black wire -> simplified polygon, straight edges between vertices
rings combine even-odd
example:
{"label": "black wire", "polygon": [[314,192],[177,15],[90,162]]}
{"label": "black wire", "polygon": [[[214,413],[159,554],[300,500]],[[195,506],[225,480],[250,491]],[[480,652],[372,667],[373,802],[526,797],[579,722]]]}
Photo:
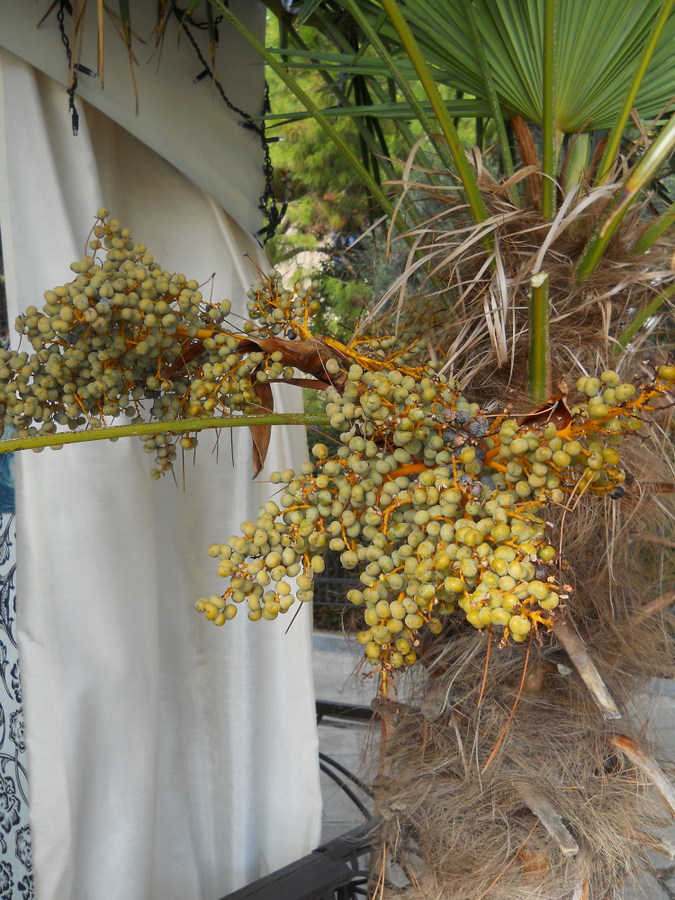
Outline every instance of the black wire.
{"label": "black wire", "polygon": [[[185,12],[174,5],[174,14],[181,23],[183,31],[190,42],[197,57],[203,68],[196,80],[201,80],[207,76],[211,78],[218,92],[228,108],[243,118],[239,125],[253,131],[260,139],[263,152],[263,171],[265,179],[265,189],[259,201],[258,207],[267,219],[267,224],[257,232],[265,243],[273,237],[286,211],[286,202],[279,210],[273,190],[273,180],[274,172],[269,150],[269,144],[266,135],[264,122],[258,125],[249,114],[231,102],[203,54],[186,24]],[[265,93],[262,114],[270,112],[269,85],[265,81]]]}
{"label": "black wire", "polygon": [[319,752],[319,759],[332,766],[342,774],[344,775],[363,791],[366,795],[372,798],[375,796],[374,791],[365,784],[355,775],[335,760],[322,752]]}
{"label": "black wire", "polygon": [[72,55],[69,40],[65,30],[64,17],[67,10],[72,16],[72,7],[68,0],[60,0],[59,7],[57,11],[57,18],[61,39],[66,51],[69,67],[72,67],[72,81],[67,89],[67,93],[69,98],[69,110],[71,114],[71,121],[73,134],[77,136],[79,129],[79,115],[75,103],[75,95],[77,90],[78,80],[77,74],[78,70],[77,66],[72,66]]}
{"label": "black wire", "polygon": [[[185,11],[174,5],[172,9],[203,68],[195,81],[201,80],[207,76],[211,77],[216,88],[227,108],[242,118],[240,125],[254,132],[260,140],[263,152],[263,170],[265,181],[264,191],[257,205],[266,220],[266,225],[257,232],[264,244],[273,237],[287,209],[286,202],[279,210],[273,190],[273,181],[274,173],[264,123],[257,125],[252,116],[231,102],[200,49],[187,24],[202,30],[208,25],[196,23],[191,16],[186,16]],[[68,64],[73,70],[72,81],[67,89],[73,134],[77,136],[79,128],[79,115],[75,102],[78,83],[78,70],[86,71],[76,64],[72,66],[72,53],[64,22],[66,11],[72,16],[72,6],[69,0],[60,0],[57,12],[57,18],[61,39],[66,52]],[[269,87],[266,81],[262,115],[270,111],[269,96]],[[222,16],[213,20],[217,38],[217,28],[222,20]]]}
{"label": "black wire", "polygon": [[356,795],[341,778],[328,768],[326,764],[320,762],[320,770],[333,780],[349,798],[364,816],[368,820],[372,818],[372,814]]}

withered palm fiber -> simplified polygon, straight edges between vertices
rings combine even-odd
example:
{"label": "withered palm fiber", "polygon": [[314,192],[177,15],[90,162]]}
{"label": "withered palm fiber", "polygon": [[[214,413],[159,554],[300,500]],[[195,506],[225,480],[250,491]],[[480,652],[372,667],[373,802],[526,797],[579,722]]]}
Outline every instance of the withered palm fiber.
{"label": "withered palm fiber", "polygon": [[[386,820],[381,838],[387,859],[406,878],[378,883],[371,896],[383,900],[614,900],[627,877],[652,868],[651,854],[672,821],[668,808],[643,770],[606,739],[613,734],[627,734],[658,761],[669,748],[649,745],[645,731],[656,705],[647,699],[652,679],[675,678],[675,617],[669,605],[651,616],[642,614],[643,605],[673,590],[673,412],[666,399],[663,410],[650,412],[640,435],[626,437],[619,452],[628,475],[623,498],[571,497],[566,509],[548,506],[544,516],[551,525],[551,542],[560,552],[559,581],[569,585],[566,609],[623,717],[607,722],[556,636],[542,630],[526,645],[498,647],[499,636],[480,633],[456,617],[425,651],[403,702],[381,700],[382,736],[374,761],[378,810]],[[552,226],[530,211],[513,209],[501,188],[488,180],[480,184],[492,223],[492,265],[484,242],[464,214],[460,194],[429,189],[430,217],[412,235],[431,260],[432,275],[382,299],[381,310],[404,334],[425,334],[430,355],[462,384],[463,394],[493,415],[525,416],[534,406],[527,398],[528,293],[535,262]],[[550,276],[549,393],[566,392],[572,406],[578,377],[618,367],[622,380],[649,379],[656,366],[673,355],[670,300],[620,355],[613,352],[625,327],[672,279],[672,238],[655,243],[648,258],[633,255],[632,247],[643,225],[639,208],[614,240],[588,283],[578,283],[574,266],[608,204],[602,199],[578,210],[548,248],[540,268]],[[550,802],[578,852],[565,854],[528,805],[533,798]]]}
{"label": "withered palm fiber", "polygon": [[[498,636],[489,637],[456,620],[425,651],[424,674],[405,703],[383,702],[383,739],[377,765],[378,808],[385,818],[383,840],[387,853],[413,870],[415,885],[400,889],[389,886],[374,897],[428,900],[613,900],[627,876],[650,869],[655,840],[671,822],[669,810],[644,772],[606,739],[609,734],[627,734],[658,760],[668,748],[649,745],[643,732],[655,710],[645,698],[652,678],[675,678],[674,616],[669,606],[655,615],[642,616],[641,607],[673,586],[672,535],[673,493],[667,489],[673,480],[667,442],[654,425],[643,436],[628,441],[621,453],[630,481],[621,500],[583,496],[574,509],[548,509],[554,546],[562,545],[564,560],[559,575],[570,587],[566,608],[623,717],[607,722],[554,635],[541,633],[527,645],[498,647]],[[522,785],[550,802],[580,850],[565,855],[523,799]]]}
{"label": "withered palm fiber", "polygon": [[[415,851],[423,863],[418,867],[420,890],[409,889],[403,896],[452,900],[511,900],[531,898],[568,900],[587,879],[592,900],[612,899],[627,874],[648,867],[649,835],[667,825],[667,810],[643,774],[603,738],[610,730],[574,676],[561,676],[553,664],[552,654],[533,647],[524,690],[495,756],[487,763],[499,741],[516,698],[522,675],[523,657],[508,649],[492,664],[480,708],[474,690],[463,702],[450,699],[452,707],[432,719],[420,711],[403,710],[388,729],[379,803],[386,822],[383,839],[394,857]],[[574,856],[564,854],[520,796],[521,783],[550,801],[580,849]],[[482,652],[453,684],[453,693],[481,681]],[[436,687],[442,693],[452,676],[447,671]],[[460,653],[466,637],[456,644]]]}

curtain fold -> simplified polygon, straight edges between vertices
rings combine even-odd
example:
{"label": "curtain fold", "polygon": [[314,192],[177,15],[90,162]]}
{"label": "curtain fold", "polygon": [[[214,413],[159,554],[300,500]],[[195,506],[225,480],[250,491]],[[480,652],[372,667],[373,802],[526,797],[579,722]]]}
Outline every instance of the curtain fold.
{"label": "curtain fold", "polygon": [[[34,876],[37,900],[183,900],[187,897],[212,900],[308,852],[320,839],[320,797],[312,681],[310,610],[303,608],[287,633],[289,618],[251,624],[243,611],[219,630],[193,611],[194,600],[226,587],[206,549],[212,541],[226,541],[273,493],[266,473],[298,464],[306,452],[301,428],[274,430],[266,470],[251,481],[251,441],[246,429],[201,438],[196,453],[157,484],[149,477],[153,462],[137,440],[92,444],[17,456],[18,619],[25,706]],[[7,51],[0,51],[0,215],[10,318],[30,304],[41,306],[43,291],[70,280],[69,262],[82,257],[97,208],[105,204],[164,267],[205,283],[204,294],[232,300],[234,311],[245,316],[245,292],[256,271],[243,253],[265,264],[257,245],[200,187],[98,110],[83,102],[79,136],[73,137],[62,86]],[[290,388],[280,400],[280,409],[298,409],[299,393]]]}
{"label": "curtain fold", "polygon": [[[116,3],[104,6],[104,83],[97,73],[98,19],[94,0],[86,5],[81,1],[73,5],[81,19],[81,33],[74,50],[79,66],[75,107],[81,110],[83,101],[93,106],[168,161],[215,199],[242,228],[254,234],[262,226],[259,203],[265,188],[260,135],[245,125],[249,116],[258,127],[264,106],[264,68],[258,55],[236,31],[223,21],[218,26],[219,41],[215,64],[215,79],[204,76],[204,63],[210,60],[208,32],[174,16],[158,49],[154,29],[158,4],[152,0],[134,0],[129,4],[133,37],[133,60],[132,64],[115,22]],[[70,122],[69,104],[65,89],[70,79],[69,49],[73,39],[70,15],[65,16],[61,30],[58,21],[58,5],[46,0],[35,2],[0,1],[0,45],[56,81],[62,88],[60,101],[53,114]],[[257,0],[229,0],[230,8],[259,39],[264,41],[265,7]],[[232,107],[221,96],[218,84]]]}

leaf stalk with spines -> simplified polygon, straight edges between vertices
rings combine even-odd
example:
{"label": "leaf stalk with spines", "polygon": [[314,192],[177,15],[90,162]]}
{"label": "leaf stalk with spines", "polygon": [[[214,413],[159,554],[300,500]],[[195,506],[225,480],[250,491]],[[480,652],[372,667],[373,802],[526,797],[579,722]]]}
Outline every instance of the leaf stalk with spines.
{"label": "leaf stalk with spines", "polygon": [[548,345],[549,329],[549,273],[541,272],[531,277],[531,291],[528,302],[529,349],[528,360],[528,383],[530,398],[534,405],[538,406],[545,401],[550,392],[550,371]]}
{"label": "leaf stalk with spines", "polygon": [[661,306],[675,293],[675,285],[671,284],[666,287],[661,294],[653,298],[647,306],[642,309],[619,336],[613,350],[615,354],[621,353],[640,330],[647,320],[656,313]]}
{"label": "leaf stalk with spines", "polygon": [[221,0],[209,0],[227,22],[233,26],[270,67],[286,86],[307,109],[334,144],[339,153],[343,156],[381,208],[389,216],[394,216],[395,209],[380,187],[358,158],[312,99],[288,73],[275,57]]}
{"label": "leaf stalk with spines", "polygon": [[[383,138],[378,120],[374,120],[375,128],[378,132],[377,139],[360,115],[349,113],[355,106],[350,100],[348,87],[343,87],[344,80],[342,71],[337,78],[333,78],[327,68],[320,54],[314,52],[311,59],[316,60],[316,70],[324,82],[327,88],[335,97],[341,113],[347,113],[358,132],[359,140],[365,144],[376,169],[382,169],[386,179],[393,179],[393,168],[389,160],[389,153]],[[312,52],[297,30],[304,20],[293,23],[288,15],[282,16],[275,12],[279,16],[284,38],[284,44],[280,49],[287,65],[292,54],[289,50],[288,37],[291,36],[297,48],[305,53]],[[321,30],[325,30],[334,42],[339,42],[340,51],[346,54],[349,50],[349,46],[341,34],[330,28],[330,23],[320,18]],[[265,119],[272,121],[275,117],[268,114]],[[311,14],[315,16],[320,15],[318,11]],[[364,168],[368,169],[364,156]],[[376,182],[381,183],[378,176]]]}
{"label": "leaf stalk with spines", "polygon": [[608,139],[596,176],[596,184],[600,185],[606,181],[613,163],[619,151],[621,139],[635,102],[638,91],[641,86],[658,41],[675,4],[675,0],[663,0],[659,15],[654,23],[648,40],[645,45],[642,55],[638,61],[633,79],[629,85],[624,101]]}
{"label": "leaf stalk with spines", "polygon": [[657,175],[663,164],[675,149],[675,114],[663,128],[625,181],[621,190],[589,242],[576,268],[578,281],[582,283],[588,280],[597,267],[611,239],[624,220],[627,214],[642,191]]}
{"label": "leaf stalk with spines", "polygon": [[542,111],[543,123],[541,204],[542,216],[549,221],[555,215],[557,182],[556,183],[557,145],[556,112],[556,92],[555,88],[558,33],[558,0],[545,0],[543,58],[543,107]]}
{"label": "leaf stalk with spines", "polygon": [[646,253],[653,245],[667,230],[675,225],[675,203],[672,203],[644,232],[636,243],[633,248],[634,253],[641,255]]}
{"label": "leaf stalk with spines", "polygon": [[[450,149],[458,176],[462,184],[474,218],[477,223],[485,221],[489,217],[484,203],[473,172],[468,162],[464,148],[457,134],[453,121],[446,108],[428,64],[396,0],[382,0],[382,4],[405,49],[415,69]],[[491,237],[486,235],[485,242],[491,244]]]}
{"label": "leaf stalk with spines", "polygon": [[[502,110],[496,92],[488,58],[485,48],[485,43],[482,39],[478,27],[475,9],[470,0],[462,0],[462,4],[470,29],[475,53],[483,78],[486,93],[491,109],[501,155],[502,167],[505,174],[510,177],[514,174],[514,164],[504,122]],[[511,200],[519,206],[519,199],[517,186],[513,185],[510,190]]]}
{"label": "leaf stalk with spines", "polygon": [[24,450],[36,450],[48,447],[59,447],[64,445],[102,440],[115,440],[126,437],[148,437],[160,434],[187,434],[208,429],[282,425],[298,425],[304,427],[329,427],[329,416],[292,414],[247,415],[217,418],[195,418],[170,421],[140,423],[117,426],[100,427],[95,429],[11,438],[0,440],[0,454]]}
{"label": "leaf stalk with spines", "polygon": [[436,139],[431,121],[406,80],[401,74],[393,58],[386,48],[377,32],[354,0],[343,0],[345,6],[363,30],[364,34],[387,68],[390,75],[415,114],[434,147],[440,158],[446,165],[451,166],[452,159],[446,146],[440,141]]}

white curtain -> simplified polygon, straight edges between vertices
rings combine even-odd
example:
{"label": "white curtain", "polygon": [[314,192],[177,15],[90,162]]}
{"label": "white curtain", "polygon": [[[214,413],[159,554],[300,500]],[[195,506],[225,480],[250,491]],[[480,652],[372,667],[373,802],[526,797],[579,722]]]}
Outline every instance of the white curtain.
{"label": "white curtain", "polygon": [[[35,900],[183,900],[188,897],[212,900],[310,851],[320,836],[320,799],[312,684],[310,610],[304,607],[287,633],[289,618],[251,624],[243,612],[219,630],[193,611],[194,600],[225,587],[206,551],[211,541],[226,540],[271,494],[265,473],[252,483],[249,433],[240,429],[201,439],[196,458],[159,483],[150,480],[151,459],[136,440],[78,446],[17,457],[18,618],[26,724]],[[215,271],[214,298],[229,297],[243,314],[245,289],[256,275],[244,252],[265,264],[257,245],[214,201],[161,157],[97,110],[80,101],[80,135],[73,137],[62,86],[6,50],[0,52],[0,217],[10,317],[29,304],[40,305],[43,291],[71,279],[68,263],[82,256],[97,207],[106,204],[166,268],[205,282]],[[300,428],[274,431],[266,471],[298,464],[304,452]],[[175,96],[166,99],[174,117],[181,104]],[[209,140],[207,122],[200,139]]]}
{"label": "white curtain", "polygon": [[[70,68],[64,40],[85,70],[78,73],[77,96],[98,109],[167,160],[210,195],[245,229],[254,233],[261,227],[258,205],[264,186],[260,140],[252,130],[242,126],[244,112],[258,122],[264,106],[264,71],[261,59],[237,31],[221,21],[215,67],[216,83],[210,76],[194,82],[205,70],[187,34],[195,40],[204,61],[209,61],[208,33],[185,23],[179,36],[177,21],[171,18],[159,51],[153,30],[157,5],[156,0],[134,0],[130,3],[134,61],[130,67],[128,53],[115,27],[116,4],[106,4],[104,18],[104,86],[97,74],[97,3],[79,1],[74,8],[82,15],[82,39],[73,40],[70,16],[64,16],[63,29],[59,29],[56,6],[37,29],[37,25],[52,6],[52,0],[29,2],[0,0],[0,45],[63,85],[69,84]],[[229,8],[260,41],[264,40],[265,7],[257,0],[229,0]],[[64,92],[57,108],[59,118],[67,116],[68,100]],[[234,109],[229,109],[218,89],[219,84]]]}

